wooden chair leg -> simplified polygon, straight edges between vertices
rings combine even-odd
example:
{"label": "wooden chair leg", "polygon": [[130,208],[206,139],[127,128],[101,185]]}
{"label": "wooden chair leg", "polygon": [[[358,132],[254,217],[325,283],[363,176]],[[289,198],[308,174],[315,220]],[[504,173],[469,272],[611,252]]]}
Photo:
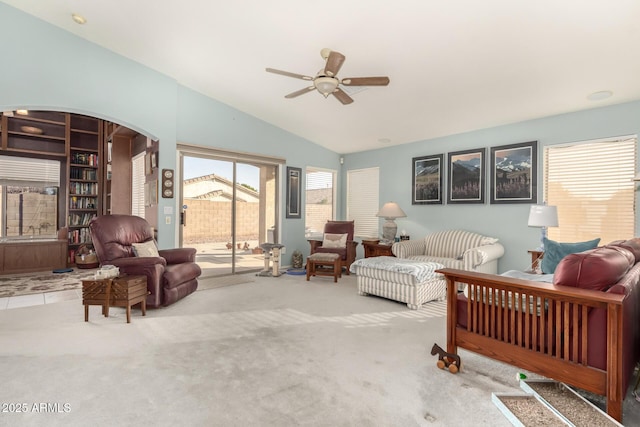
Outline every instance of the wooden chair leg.
{"label": "wooden chair leg", "polygon": [[314,268],[314,264],[313,260],[307,260],[306,271],[306,280],[309,282],[312,271]]}

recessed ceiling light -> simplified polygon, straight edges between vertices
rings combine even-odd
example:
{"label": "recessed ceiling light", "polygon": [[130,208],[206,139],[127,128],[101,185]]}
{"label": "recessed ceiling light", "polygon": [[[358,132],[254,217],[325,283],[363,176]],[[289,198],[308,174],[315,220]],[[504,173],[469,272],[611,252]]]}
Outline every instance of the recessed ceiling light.
{"label": "recessed ceiling light", "polygon": [[17,111],[16,109],[16,114],[21,115],[28,115],[28,110],[24,109],[18,109]]}
{"label": "recessed ceiling light", "polygon": [[72,16],[73,21],[81,25],[85,24],[87,22],[85,18],[82,16],[78,14],[73,13],[71,16]]}
{"label": "recessed ceiling light", "polygon": [[588,98],[587,99],[591,101],[597,101],[606,99],[612,96],[613,92],[609,90],[603,90],[605,91],[600,91],[592,93],[586,97]]}

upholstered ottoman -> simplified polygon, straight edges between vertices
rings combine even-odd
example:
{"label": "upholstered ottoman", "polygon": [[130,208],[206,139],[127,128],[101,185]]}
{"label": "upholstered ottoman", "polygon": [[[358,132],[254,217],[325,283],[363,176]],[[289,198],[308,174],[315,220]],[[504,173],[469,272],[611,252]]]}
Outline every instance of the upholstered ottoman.
{"label": "upholstered ottoman", "polygon": [[311,276],[333,276],[335,283],[341,276],[340,256],[335,253],[314,253],[307,258],[306,272],[306,279],[308,282]]}
{"label": "upholstered ottoman", "polygon": [[432,262],[420,262],[385,256],[380,257],[373,257],[356,260],[351,266],[351,271],[357,275],[358,292],[361,296],[371,294],[401,302],[405,302],[410,309],[416,310],[423,304],[429,301],[442,299],[446,298],[446,282],[443,276],[434,270],[445,268],[443,264]]}

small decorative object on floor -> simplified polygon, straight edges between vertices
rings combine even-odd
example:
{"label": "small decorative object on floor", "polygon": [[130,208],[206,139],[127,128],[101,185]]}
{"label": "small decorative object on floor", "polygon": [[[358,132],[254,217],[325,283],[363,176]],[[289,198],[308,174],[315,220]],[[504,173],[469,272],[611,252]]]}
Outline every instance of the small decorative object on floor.
{"label": "small decorative object on floor", "polygon": [[301,252],[297,250],[295,250],[292,255],[292,267],[285,272],[290,275],[302,275],[306,274],[306,270],[303,267],[303,256]]}
{"label": "small decorative object on floor", "polygon": [[458,355],[446,352],[435,342],[431,350],[431,355],[438,355],[438,359],[437,364],[438,368],[443,369],[447,368],[450,372],[454,374],[458,372],[461,365],[460,357]]}
{"label": "small decorative object on floor", "polygon": [[295,269],[301,269],[303,265],[303,256],[301,252],[297,250],[295,250],[292,255],[292,267]]}

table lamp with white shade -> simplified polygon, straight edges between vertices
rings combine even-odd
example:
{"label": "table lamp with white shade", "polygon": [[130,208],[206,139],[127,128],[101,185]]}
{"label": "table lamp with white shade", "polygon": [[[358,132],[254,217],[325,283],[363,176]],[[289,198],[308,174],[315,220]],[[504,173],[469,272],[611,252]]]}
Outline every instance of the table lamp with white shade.
{"label": "table lamp with white shade", "polygon": [[528,223],[529,227],[541,227],[541,243],[540,250],[544,251],[544,239],[547,235],[547,227],[558,227],[558,221],[557,206],[541,205],[531,205],[529,214]]}
{"label": "table lamp with white shade", "polygon": [[386,202],[375,216],[385,218],[386,222],[383,225],[383,231],[381,244],[391,244],[395,241],[395,237],[397,232],[397,226],[394,219],[403,217],[407,217],[405,213],[396,202]]}

